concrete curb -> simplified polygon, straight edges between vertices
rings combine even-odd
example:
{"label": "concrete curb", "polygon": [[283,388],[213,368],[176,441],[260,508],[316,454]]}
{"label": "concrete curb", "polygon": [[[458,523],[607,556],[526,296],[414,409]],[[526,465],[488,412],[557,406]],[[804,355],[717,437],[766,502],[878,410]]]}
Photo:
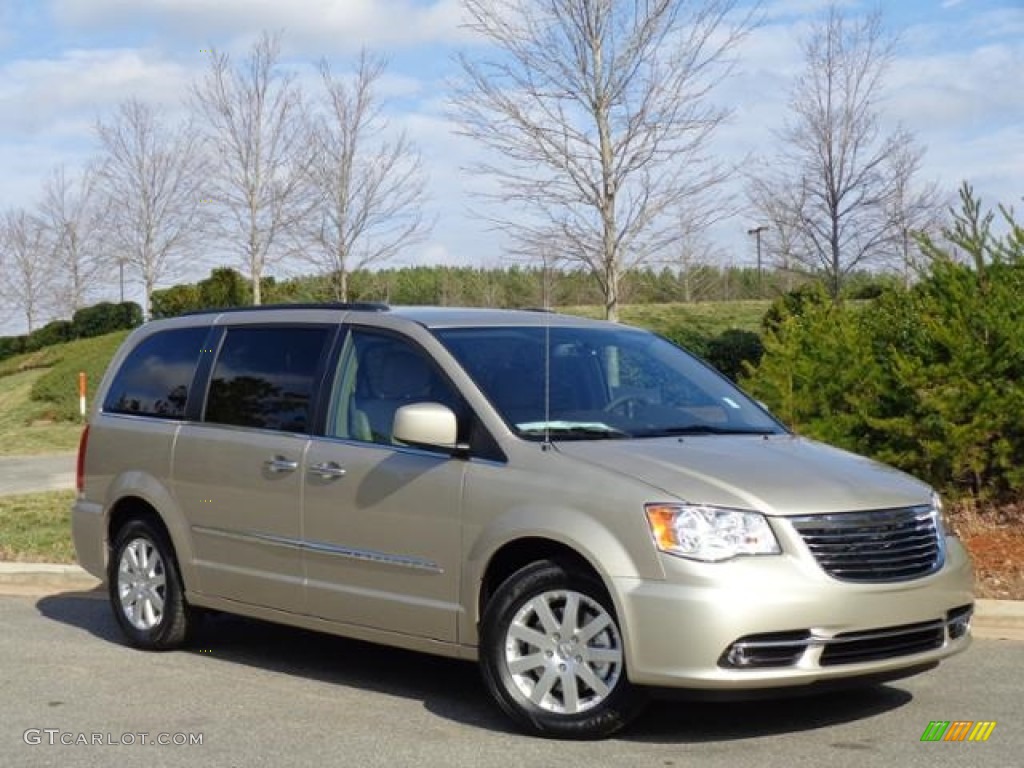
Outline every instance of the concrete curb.
{"label": "concrete curb", "polygon": [[[40,563],[27,563],[0,561],[0,595],[7,588],[22,594],[28,591],[88,591],[100,586],[100,581],[76,565]],[[976,599],[972,630],[976,636],[991,639],[1024,640],[1024,601]]]}
{"label": "concrete curb", "polygon": [[42,563],[28,563],[0,561],[0,592],[6,586],[16,586],[24,588],[62,588],[70,590],[89,590],[99,585],[100,581],[88,573],[78,565]]}

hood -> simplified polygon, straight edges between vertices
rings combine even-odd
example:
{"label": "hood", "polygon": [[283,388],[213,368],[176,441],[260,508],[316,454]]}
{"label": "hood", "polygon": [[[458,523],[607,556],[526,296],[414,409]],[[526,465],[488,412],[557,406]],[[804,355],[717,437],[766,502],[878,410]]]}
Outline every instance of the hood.
{"label": "hood", "polygon": [[696,436],[626,440],[561,441],[556,444],[562,454],[644,482],[666,495],[653,501],[677,499],[693,503],[755,510],[771,515],[791,515],[886,509],[930,503],[931,488],[896,469],[824,444],[789,435],[756,436],[704,435]]}

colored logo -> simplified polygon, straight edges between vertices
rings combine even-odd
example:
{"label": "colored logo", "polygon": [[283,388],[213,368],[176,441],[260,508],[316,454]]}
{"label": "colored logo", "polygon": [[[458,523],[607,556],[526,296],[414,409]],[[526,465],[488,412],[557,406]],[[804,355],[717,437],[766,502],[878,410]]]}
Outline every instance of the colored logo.
{"label": "colored logo", "polygon": [[924,742],[947,741],[951,742],[974,741],[982,742],[988,740],[996,725],[996,721],[931,721],[922,734],[920,741]]}

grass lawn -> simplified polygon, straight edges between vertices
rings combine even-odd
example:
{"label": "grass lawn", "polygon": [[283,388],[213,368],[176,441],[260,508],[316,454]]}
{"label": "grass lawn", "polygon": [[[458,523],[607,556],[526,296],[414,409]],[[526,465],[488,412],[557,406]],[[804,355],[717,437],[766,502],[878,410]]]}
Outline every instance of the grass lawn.
{"label": "grass lawn", "polygon": [[[623,305],[620,309],[620,320],[624,323],[651,329],[662,333],[670,327],[688,326],[706,335],[718,335],[727,330],[736,329],[758,333],[760,329],[763,316],[771,305],[771,300],[750,300],[744,301],[631,305]],[[594,306],[556,307],[559,312],[593,318],[603,318],[603,309]]]}
{"label": "grass lawn", "polygon": [[75,563],[75,557],[70,534],[70,509],[75,497],[75,491],[58,491],[0,497],[0,560],[28,562]]}
{"label": "grass lawn", "polygon": [[30,392],[35,383],[47,373],[42,369],[33,369],[0,377],[0,455],[23,455],[72,451],[76,450],[82,426],[76,422],[52,421],[46,418],[47,405],[30,399]]}
{"label": "grass lawn", "polygon": [[70,451],[76,450],[81,430],[78,396],[78,372],[87,372],[89,395],[94,392],[107,365],[128,331],[120,331],[108,335],[60,344],[0,361],[0,455],[24,455]]}

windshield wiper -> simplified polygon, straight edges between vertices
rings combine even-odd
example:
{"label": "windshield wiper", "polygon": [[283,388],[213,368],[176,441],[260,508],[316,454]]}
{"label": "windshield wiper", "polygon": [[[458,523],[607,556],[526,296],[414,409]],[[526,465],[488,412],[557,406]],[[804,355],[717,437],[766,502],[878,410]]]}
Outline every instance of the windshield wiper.
{"label": "windshield wiper", "polygon": [[768,435],[777,434],[777,430],[766,428],[750,428],[722,427],[704,424],[690,424],[692,425],[675,426],[643,432],[643,436],[711,435]]}
{"label": "windshield wiper", "polygon": [[610,439],[631,437],[629,433],[600,422],[579,422],[553,421],[548,423],[542,422],[533,422],[516,425],[520,434],[526,436],[542,436],[546,434],[556,437],[565,438]]}

